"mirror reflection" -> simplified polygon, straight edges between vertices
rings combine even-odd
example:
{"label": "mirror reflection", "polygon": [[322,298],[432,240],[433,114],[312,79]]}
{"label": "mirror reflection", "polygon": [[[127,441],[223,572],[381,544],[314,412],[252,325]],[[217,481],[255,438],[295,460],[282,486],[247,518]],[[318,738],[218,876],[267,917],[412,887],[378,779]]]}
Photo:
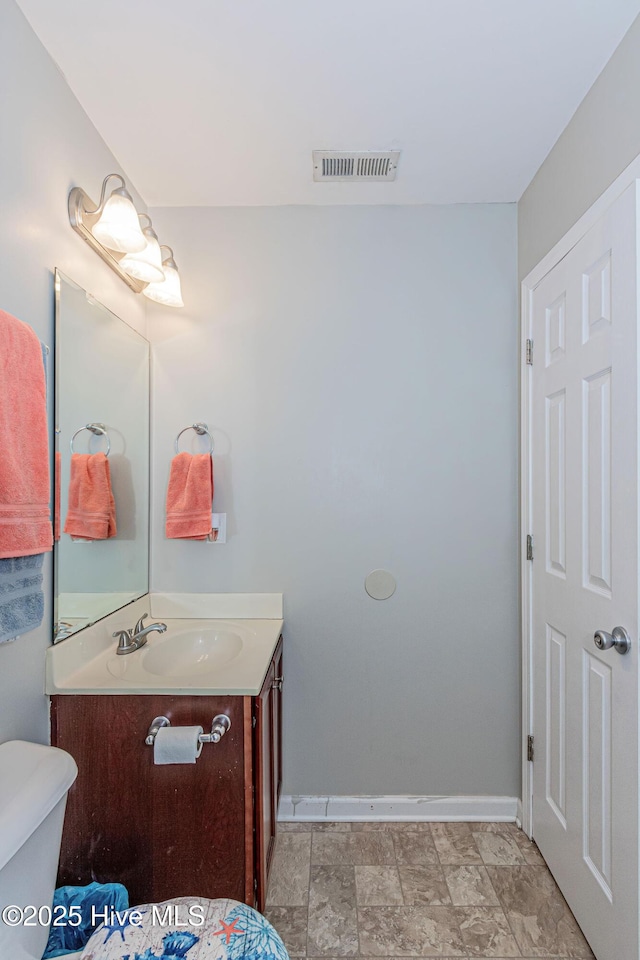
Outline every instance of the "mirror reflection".
{"label": "mirror reflection", "polygon": [[55,417],[56,421],[55,476],[55,580],[54,641],[62,639],[148,592],[149,466],[149,343],[136,331],[57,270],[56,285]]}

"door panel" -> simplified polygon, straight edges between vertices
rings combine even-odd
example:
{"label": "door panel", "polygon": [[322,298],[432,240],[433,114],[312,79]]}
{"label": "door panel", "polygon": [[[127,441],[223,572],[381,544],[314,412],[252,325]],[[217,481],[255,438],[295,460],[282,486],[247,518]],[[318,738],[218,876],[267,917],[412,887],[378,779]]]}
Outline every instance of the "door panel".
{"label": "door panel", "polygon": [[612,831],[611,812],[612,779],[611,758],[611,731],[612,709],[611,700],[612,668],[593,655],[583,651],[583,695],[585,722],[583,740],[583,761],[584,777],[583,816],[584,822],[583,851],[586,863],[609,900],[612,900],[611,885],[611,835]]}
{"label": "door panel", "polygon": [[566,637],[547,623],[546,632],[547,643],[546,658],[547,673],[546,678],[546,698],[547,748],[545,752],[546,758],[546,799],[564,829],[566,829],[566,659]]}
{"label": "door panel", "polygon": [[585,588],[600,593],[608,599],[611,595],[611,368],[606,369],[583,379],[583,421],[584,425],[583,470],[584,501],[583,518],[583,584]]}
{"label": "door panel", "polygon": [[[535,760],[534,764],[533,835],[599,960],[639,960],[638,911],[638,564],[637,293],[636,188],[634,184],[533,291],[533,338],[536,345],[532,375],[533,659]],[[596,648],[592,637],[599,628],[610,633],[615,625],[624,625],[632,637],[632,650],[626,655]]]}
{"label": "door panel", "polygon": [[562,390],[546,399],[546,436],[547,456],[546,527],[547,525],[546,548],[547,571],[564,578],[566,559],[565,493],[566,431],[565,427],[566,391]]}

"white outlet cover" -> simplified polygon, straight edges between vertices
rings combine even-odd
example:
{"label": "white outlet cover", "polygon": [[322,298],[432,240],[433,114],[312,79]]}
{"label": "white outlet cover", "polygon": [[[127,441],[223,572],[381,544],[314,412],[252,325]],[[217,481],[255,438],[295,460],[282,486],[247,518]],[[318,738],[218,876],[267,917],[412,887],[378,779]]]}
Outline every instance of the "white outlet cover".
{"label": "white outlet cover", "polygon": [[395,592],[397,584],[395,578],[390,572],[380,569],[370,572],[365,580],[365,589],[369,596],[377,600],[385,600],[390,598]]}

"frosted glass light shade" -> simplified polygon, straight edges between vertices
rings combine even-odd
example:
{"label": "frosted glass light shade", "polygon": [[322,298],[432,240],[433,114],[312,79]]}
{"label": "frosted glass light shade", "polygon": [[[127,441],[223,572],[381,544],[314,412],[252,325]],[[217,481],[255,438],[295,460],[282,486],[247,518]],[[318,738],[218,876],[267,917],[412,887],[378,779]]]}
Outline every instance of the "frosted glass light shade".
{"label": "frosted glass light shade", "polygon": [[163,268],[164,270],[165,278],[163,282],[151,283],[142,291],[145,296],[154,301],[161,304],[176,307],[180,307],[184,306],[181,294],[181,288],[179,274],[175,267],[164,264]]}
{"label": "frosted glass light shade", "polygon": [[147,239],[142,232],[138,218],[138,214],[132,201],[125,191],[114,191],[106,202],[103,210],[98,220],[93,226],[91,231],[94,237],[104,246],[111,250],[126,253],[134,253],[142,251],[146,247]]}
{"label": "frosted glass light shade", "polygon": [[119,262],[119,266],[129,275],[144,282],[155,282],[162,283],[165,277],[165,272],[162,266],[162,255],[157,238],[153,232],[147,228],[143,231],[146,241],[146,246],[142,251],[125,255]]}

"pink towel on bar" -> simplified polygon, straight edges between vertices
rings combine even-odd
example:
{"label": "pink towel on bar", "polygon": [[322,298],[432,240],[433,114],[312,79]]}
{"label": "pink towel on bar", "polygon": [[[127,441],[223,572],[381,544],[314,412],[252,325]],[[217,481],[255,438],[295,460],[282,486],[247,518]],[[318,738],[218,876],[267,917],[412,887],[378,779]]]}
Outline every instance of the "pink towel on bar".
{"label": "pink towel on bar", "polygon": [[174,539],[207,540],[212,535],[211,516],[214,489],[213,476],[213,462],[210,454],[191,454],[183,451],[174,457],[171,464],[166,503],[166,537]]}
{"label": "pink towel on bar", "polygon": [[100,540],[114,537],[117,531],[116,526],[115,503],[112,491],[109,462],[105,454],[101,452],[94,454],[73,454],[71,460],[67,515],[63,532],[77,538],[89,540]]}
{"label": "pink towel on bar", "polygon": [[13,558],[40,554],[51,550],[53,539],[49,505],[50,483],[45,375],[41,343],[31,326],[0,310],[0,558]]}

